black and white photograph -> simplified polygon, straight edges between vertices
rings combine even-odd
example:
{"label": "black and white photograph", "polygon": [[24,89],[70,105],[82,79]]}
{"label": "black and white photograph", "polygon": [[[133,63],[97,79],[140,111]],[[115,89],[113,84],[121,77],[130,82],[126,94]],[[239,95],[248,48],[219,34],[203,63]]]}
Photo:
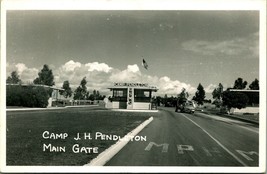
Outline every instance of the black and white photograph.
{"label": "black and white photograph", "polygon": [[[60,6],[51,4],[47,7],[33,3],[11,1],[2,1],[1,8],[1,172],[130,172],[134,173],[145,172],[185,172],[189,173],[210,172],[216,173],[221,172],[266,173],[266,5],[266,1],[238,1],[227,6],[226,1],[214,3],[202,1],[202,5],[193,5],[195,1],[187,3],[155,1],[155,4],[127,1],[118,8],[116,1],[102,1],[94,6],[90,4],[96,1],[83,2],[77,9],[73,2]],[[210,3],[211,7],[204,5]]]}

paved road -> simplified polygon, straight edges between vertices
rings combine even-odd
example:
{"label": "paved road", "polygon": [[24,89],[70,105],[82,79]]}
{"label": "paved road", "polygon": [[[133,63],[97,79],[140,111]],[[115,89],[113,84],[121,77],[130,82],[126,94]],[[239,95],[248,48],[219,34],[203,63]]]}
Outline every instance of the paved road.
{"label": "paved road", "polygon": [[159,113],[150,124],[138,134],[147,137],[147,141],[143,142],[130,142],[105,165],[110,166],[258,166],[259,138],[258,128],[250,125],[250,124],[219,117],[214,115],[208,115],[201,113],[190,114],[182,113],[175,113],[172,108],[162,108]]}

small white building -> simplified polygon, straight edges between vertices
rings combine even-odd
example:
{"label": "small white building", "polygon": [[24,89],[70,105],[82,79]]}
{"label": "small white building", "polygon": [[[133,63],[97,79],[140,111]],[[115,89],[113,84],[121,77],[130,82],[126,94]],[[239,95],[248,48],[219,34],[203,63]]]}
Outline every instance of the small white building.
{"label": "small white building", "polygon": [[50,98],[48,100],[48,106],[46,107],[50,107],[54,106],[52,104],[54,101],[56,104],[57,107],[57,103],[59,100],[63,100],[63,97],[60,93],[60,91],[64,91],[64,89],[55,87],[56,86],[51,86],[41,85],[44,87],[52,89],[52,93]]}
{"label": "small white building", "polygon": [[149,86],[148,84],[138,83],[114,83],[114,86],[109,88],[112,92],[112,97],[104,100],[106,104],[106,108],[117,109],[139,110],[152,110],[156,109],[156,103],[153,103],[152,99],[153,95],[153,92],[157,92],[158,89],[154,86]]}

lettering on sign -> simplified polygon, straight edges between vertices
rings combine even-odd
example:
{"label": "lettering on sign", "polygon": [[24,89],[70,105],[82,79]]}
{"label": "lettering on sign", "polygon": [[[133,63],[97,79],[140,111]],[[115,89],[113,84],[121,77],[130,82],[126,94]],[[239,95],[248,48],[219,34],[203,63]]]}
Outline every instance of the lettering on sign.
{"label": "lettering on sign", "polygon": [[120,86],[135,87],[148,87],[148,84],[140,83],[114,83],[114,86]]}
{"label": "lettering on sign", "polygon": [[44,131],[42,135],[43,138],[46,139],[65,139],[69,136],[68,135],[67,133],[51,133],[48,131]]}
{"label": "lettering on sign", "polygon": [[150,86],[146,83],[114,83],[114,86],[117,87],[144,87],[153,89],[157,89],[158,88],[154,86]]}
{"label": "lettering on sign", "polygon": [[50,152],[66,152],[66,148],[64,145],[63,147],[59,146],[54,146],[51,144],[43,144],[43,152],[47,151]]}
{"label": "lettering on sign", "polygon": [[249,161],[255,161],[250,157],[249,156],[255,155],[259,156],[259,154],[257,152],[253,151],[247,152],[239,150],[236,150],[239,154]]}
{"label": "lettering on sign", "polygon": [[157,144],[153,142],[150,142],[145,149],[145,151],[150,151],[153,146],[160,147],[162,147],[162,152],[167,152],[168,150],[168,146],[170,145],[165,143],[161,144]]}
{"label": "lettering on sign", "polygon": [[221,156],[220,152],[217,148],[213,147],[212,150],[209,150],[204,147],[202,147],[202,148],[206,154],[208,156],[212,156],[212,153],[220,154],[218,155]]}
{"label": "lettering on sign", "polygon": [[177,149],[179,154],[184,154],[184,151],[194,151],[193,147],[190,145],[177,145]]}
{"label": "lettering on sign", "polygon": [[132,95],[133,91],[132,88],[129,88],[128,97],[128,105],[132,105]]}

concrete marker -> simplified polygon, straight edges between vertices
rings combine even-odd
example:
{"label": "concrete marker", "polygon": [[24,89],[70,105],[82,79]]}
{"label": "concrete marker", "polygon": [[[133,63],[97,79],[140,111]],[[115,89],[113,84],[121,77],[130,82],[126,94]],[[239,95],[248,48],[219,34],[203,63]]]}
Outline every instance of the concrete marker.
{"label": "concrete marker", "polygon": [[145,126],[147,126],[153,119],[153,117],[150,117],[150,118],[146,120],[142,123],[136,128],[132,131],[130,132],[126,135],[120,140],[116,142],[116,143],[112,145],[107,149],[105,150],[101,153],[95,158],[90,161],[89,163],[84,165],[85,166],[103,166],[115,155],[130,141],[130,139],[126,137],[133,136],[137,135]]}

